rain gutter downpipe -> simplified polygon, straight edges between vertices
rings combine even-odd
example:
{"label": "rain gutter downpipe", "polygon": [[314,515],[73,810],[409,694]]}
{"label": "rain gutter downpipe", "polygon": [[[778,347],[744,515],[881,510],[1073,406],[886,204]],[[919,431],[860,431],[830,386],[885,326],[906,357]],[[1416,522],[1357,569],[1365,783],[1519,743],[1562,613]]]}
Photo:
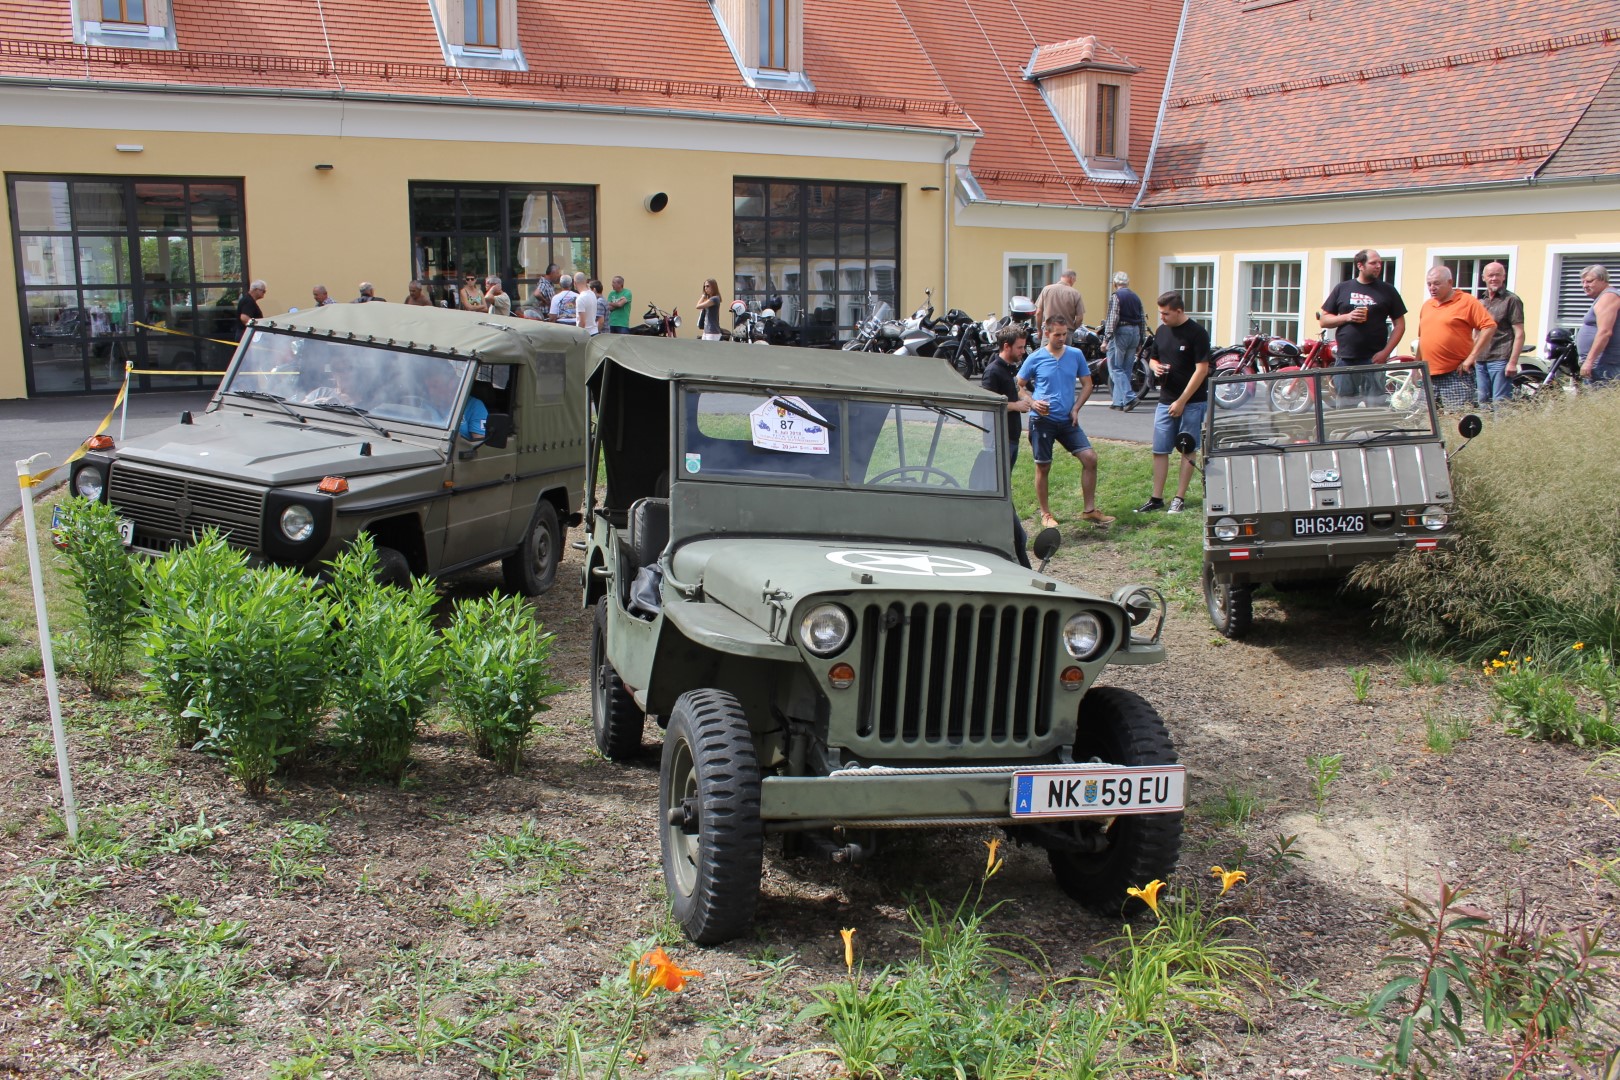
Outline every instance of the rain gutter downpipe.
{"label": "rain gutter downpipe", "polygon": [[1141,183],[1130,207],[1122,211],[1119,222],[1109,228],[1107,240],[1107,274],[1110,285],[1115,268],[1115,235],[1126,226],[1146,195],[1156,157],[1183,39],[1188,12],[1192,0],[1184,0],[1167,73]]}
{"label": "rain gutter downpipe", "polygon": [[943,276],[940,311],[950,311],[950,253],[951,243],[952,209],[954,201],[954,183],[952,159],[959,151],[962,143],[962,135],[958,133],[952,136],[953,142],[951,149],[945,154],[943,161],[943,177],[941,189],[943,196]]}

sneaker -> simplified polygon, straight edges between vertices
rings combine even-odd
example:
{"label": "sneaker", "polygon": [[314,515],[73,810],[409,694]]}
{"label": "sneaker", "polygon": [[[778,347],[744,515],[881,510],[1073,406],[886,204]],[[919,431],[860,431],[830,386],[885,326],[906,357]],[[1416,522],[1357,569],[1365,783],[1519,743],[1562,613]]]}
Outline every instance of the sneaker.
{"label": "sneaker", "polygon": [[1159,511],[1165,509],[1165,503],[1163,499],[1158,497],[1152,497],[1135,510],[1138,513],[1147,513]]}
{"label": "sneaker", "polygon": [[1185,506],[1183,497],[1178,496],[1171,499],[1167,512],[1171,514],[1175,514],[1183,512]]}
{"label": "sneaker", "polygon": [[1113,523],[1116,519],[1112,516],[1104,514],[1100,509],[1094,509],[1092,510],[1083,512],[1080,516],[1083,520],[1099,525],[1107,525]]}
{"label": "sneaker", "polygon": [[1134,411],[1134,410],[1140,402],[1140,397],[1136,397],[1131,399],[1122,407],[1123,411],[1128,412]]}

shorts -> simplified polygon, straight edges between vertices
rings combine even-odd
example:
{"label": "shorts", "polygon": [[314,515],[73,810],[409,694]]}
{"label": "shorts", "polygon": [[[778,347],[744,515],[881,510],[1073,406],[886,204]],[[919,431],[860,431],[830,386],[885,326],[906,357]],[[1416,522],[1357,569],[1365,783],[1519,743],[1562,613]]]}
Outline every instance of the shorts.
{"label": "shorts", "polygon": [[1031,415],[1029,439],[1032,449],[1032,459],[1036,465],[1048,465],[1052,463],[1054,442],[1060,444],[1071,453],[1077,455],[1092,446],[1080,426],[1064,421],[1055,421],[1049,418]]}
{"label": "shorts", "polygon": [[1170,403],[1159,403],[1155,410],[1152,446],[1152,452],[1157,455],[1169,455],[1175,448],[1175,440],[1179,434],[1186,433],[1192,436],[1195,446],[1201,445],[1201,438],[1208,402],[1187,402],[1180,417],[1172,417],[1169,412]]}

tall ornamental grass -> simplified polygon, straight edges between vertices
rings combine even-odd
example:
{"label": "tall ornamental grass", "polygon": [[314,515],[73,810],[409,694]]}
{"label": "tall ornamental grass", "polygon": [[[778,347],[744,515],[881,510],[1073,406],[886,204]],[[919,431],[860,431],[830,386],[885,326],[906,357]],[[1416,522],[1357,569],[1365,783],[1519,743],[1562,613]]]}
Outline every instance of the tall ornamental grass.
{"label": "tall ornamental grass", "polygon": [[1620,643],[1620,389],[1604,389],[1503,410],[1451,464],[1457,543],[1451,551],[1407,556],[1358,568],[1352,580],[1381,592],[1381,615],[1411,639],[1463,647],[1477,659],[1496,656],[1500,650],[1566,649],[1576,639],[1613,652]]}

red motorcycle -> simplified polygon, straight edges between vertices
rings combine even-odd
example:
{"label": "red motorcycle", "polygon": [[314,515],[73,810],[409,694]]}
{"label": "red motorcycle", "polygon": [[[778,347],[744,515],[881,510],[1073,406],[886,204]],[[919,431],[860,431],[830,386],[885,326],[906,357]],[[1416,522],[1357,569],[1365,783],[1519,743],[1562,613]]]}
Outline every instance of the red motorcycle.
{"label": "red motorcycle", "polygon": [[629,334],[647,336],[676,337],[678,328],[682,325],[677,309],[673,311],[665,311],[650,303],[641,323],[630,327]]}
{"label": "red motorcycle", "polygon": [[[1288,413],[1297,413],[1305,411],[1313,407],[1319,383],[1317,379],[1305,377],[1274,380],[1270,386],[1270,399],[1273,410]],[[1303,371],[1332,367],[1335,362],[1336,351],[1334,344],[1326,339],[1324,335],[1310,342],[1299,353],[1299,361],[1291,368]]]}
{"label": "red motorcycle", "polygon": [[[1297,345],[1283,338],[1271,335],[1253,334],[1244,339],[1242,345],[1229,346],[1212,353],[1211,360],[1211,376],[1255,375],[1298,366],[1302,353]],[[1255,383],[1251,381],[1235,381],[1216,385],[1212,393],[1217,407],[1234,408],[1247,402],[1255,393]]]}

